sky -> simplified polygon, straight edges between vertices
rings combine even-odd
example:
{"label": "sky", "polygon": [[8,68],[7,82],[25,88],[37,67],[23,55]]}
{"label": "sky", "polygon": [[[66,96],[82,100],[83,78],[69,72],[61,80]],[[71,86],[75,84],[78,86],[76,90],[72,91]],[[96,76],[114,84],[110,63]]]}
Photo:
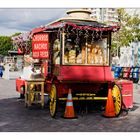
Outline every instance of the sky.
{"label": "sky", "polygon": [[42,25],[44,25],[48,23],[64,16],[65,16],[66,11],[70,9],[58,8],[52,8],[42,9],[44,8],[36,9],[35,8],[29,9],[30,8],[22,9],[18,9],[10,8],[4,9],[6,8],[0,8],[0,35],[4,35],[9,36],[17,32],[26,32],[31,31],[32,28],[38,27]]}
{"label": "sky", "polygon": [[[33,8],[16,8],[18,9],[12,8],[0,8],[0,35],[9,36],[10,36],[17,32],[21,32],[24,33],[32,30],[33,28],[38,27],[42,25],[44,25],[57,19],[65,16],[66,11],[70,9],[66,8],[39,8],[41,9]],[[130,14],[132,12],[131,10]]]}

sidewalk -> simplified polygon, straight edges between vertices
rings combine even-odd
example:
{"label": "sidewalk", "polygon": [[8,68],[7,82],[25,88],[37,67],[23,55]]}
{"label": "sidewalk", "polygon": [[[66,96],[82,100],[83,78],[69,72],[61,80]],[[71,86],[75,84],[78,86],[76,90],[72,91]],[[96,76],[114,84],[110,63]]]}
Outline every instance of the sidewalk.
{"label": "sidewalk", "polygon": [[8,80],[1,78],[0,79],[0,99],[4,99],[8,98],[19,97],[18,93],[16,92],[15,81],[16,80]]}
{"label": "sidewalk", "polygon": [[127,115],[121,115],[120,117],[112,118],[106,118],[102,116],[103,112],[99,110],[95,110],[94,107],[89,113],[82,115],[78,113],[77,114],[78,118],[70,120],[62,118],[61,116],[62,116],[64,112],[62,110],[58,110],[57,117],[56,119],[51,118],[49,112],[49,108],[47,107],[43,108],[45,109],[38,108],[32,107],[34,108],[25,108],[24,101],[18,100],[17,99],[19,96],[15,89],[15,80],[8,80],[0,79],[0,128],[0,132],[140,132],[140,86],[135,84],[134,85],[134,107],[131,112],[130,110]]}

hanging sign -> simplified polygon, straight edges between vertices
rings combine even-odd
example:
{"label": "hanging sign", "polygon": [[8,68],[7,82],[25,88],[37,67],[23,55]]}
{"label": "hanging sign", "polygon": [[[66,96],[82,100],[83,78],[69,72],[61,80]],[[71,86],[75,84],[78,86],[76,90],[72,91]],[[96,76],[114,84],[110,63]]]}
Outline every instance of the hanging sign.
{"label": "hanging sign", "polygon": [[47,59],[49,56],[49,52],[48,54],[49,48],[49,35],[46,33],[39,33],[41,34],[37,34],[33,35],[32,42],[32,57],[35,59],[43,59],[43,58]]}

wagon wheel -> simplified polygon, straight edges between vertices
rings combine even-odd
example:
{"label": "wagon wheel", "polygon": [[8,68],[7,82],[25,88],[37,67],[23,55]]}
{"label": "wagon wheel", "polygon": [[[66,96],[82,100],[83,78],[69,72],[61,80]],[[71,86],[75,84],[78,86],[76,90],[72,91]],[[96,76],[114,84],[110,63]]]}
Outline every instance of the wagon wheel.
{"label": "wagon wheel", "polygon": [[49,106],[51,118],[52,116],[54,118],[56,115],[57,108],[57,104],[58,100],[57,99],[57,95],[56,86],[53,84],[52,83],[50,94],[50,102]]}
{"label": "wagon wheel", "polygon": [[30,98],[31,104],[33,102],[35,97],[34,92],[31,92],[30,94]]}
{"label": "wagon wheel", "polygon": [[114,102],[114,105],[116,117],[120,115],[122,108],[122,96],[121,91],[119,87],[120,86],[114,85],[112,90],[112,94]]}

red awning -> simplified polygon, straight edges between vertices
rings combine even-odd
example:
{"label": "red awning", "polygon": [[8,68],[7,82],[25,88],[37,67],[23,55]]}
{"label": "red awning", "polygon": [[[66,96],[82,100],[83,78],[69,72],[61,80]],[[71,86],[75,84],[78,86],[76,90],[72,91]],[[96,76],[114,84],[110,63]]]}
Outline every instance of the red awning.
{"label": "red awning", "polygon": [[30,34],[31,36],[36,33],[42,32],[46,30],[45,26],[43,27],[39,27],[32,29]]}
{"label": "red awning", "polygon": [[111,26],[101,23],[100,23],[96,21],[80,21],[72,20],[74,21],[70,20],[72,21],[61,21],[55,22],[46,26],[42,27],[34,28],[31,32],[31,36],[36,33],[37,33],[49,30],[57,29],[61,28],[65,28],[66,26],[70,26],[74,28],[75,29],[83,30],[100,31],[110,31],[114,32],[120,29],[120,27],[118,26]]}

